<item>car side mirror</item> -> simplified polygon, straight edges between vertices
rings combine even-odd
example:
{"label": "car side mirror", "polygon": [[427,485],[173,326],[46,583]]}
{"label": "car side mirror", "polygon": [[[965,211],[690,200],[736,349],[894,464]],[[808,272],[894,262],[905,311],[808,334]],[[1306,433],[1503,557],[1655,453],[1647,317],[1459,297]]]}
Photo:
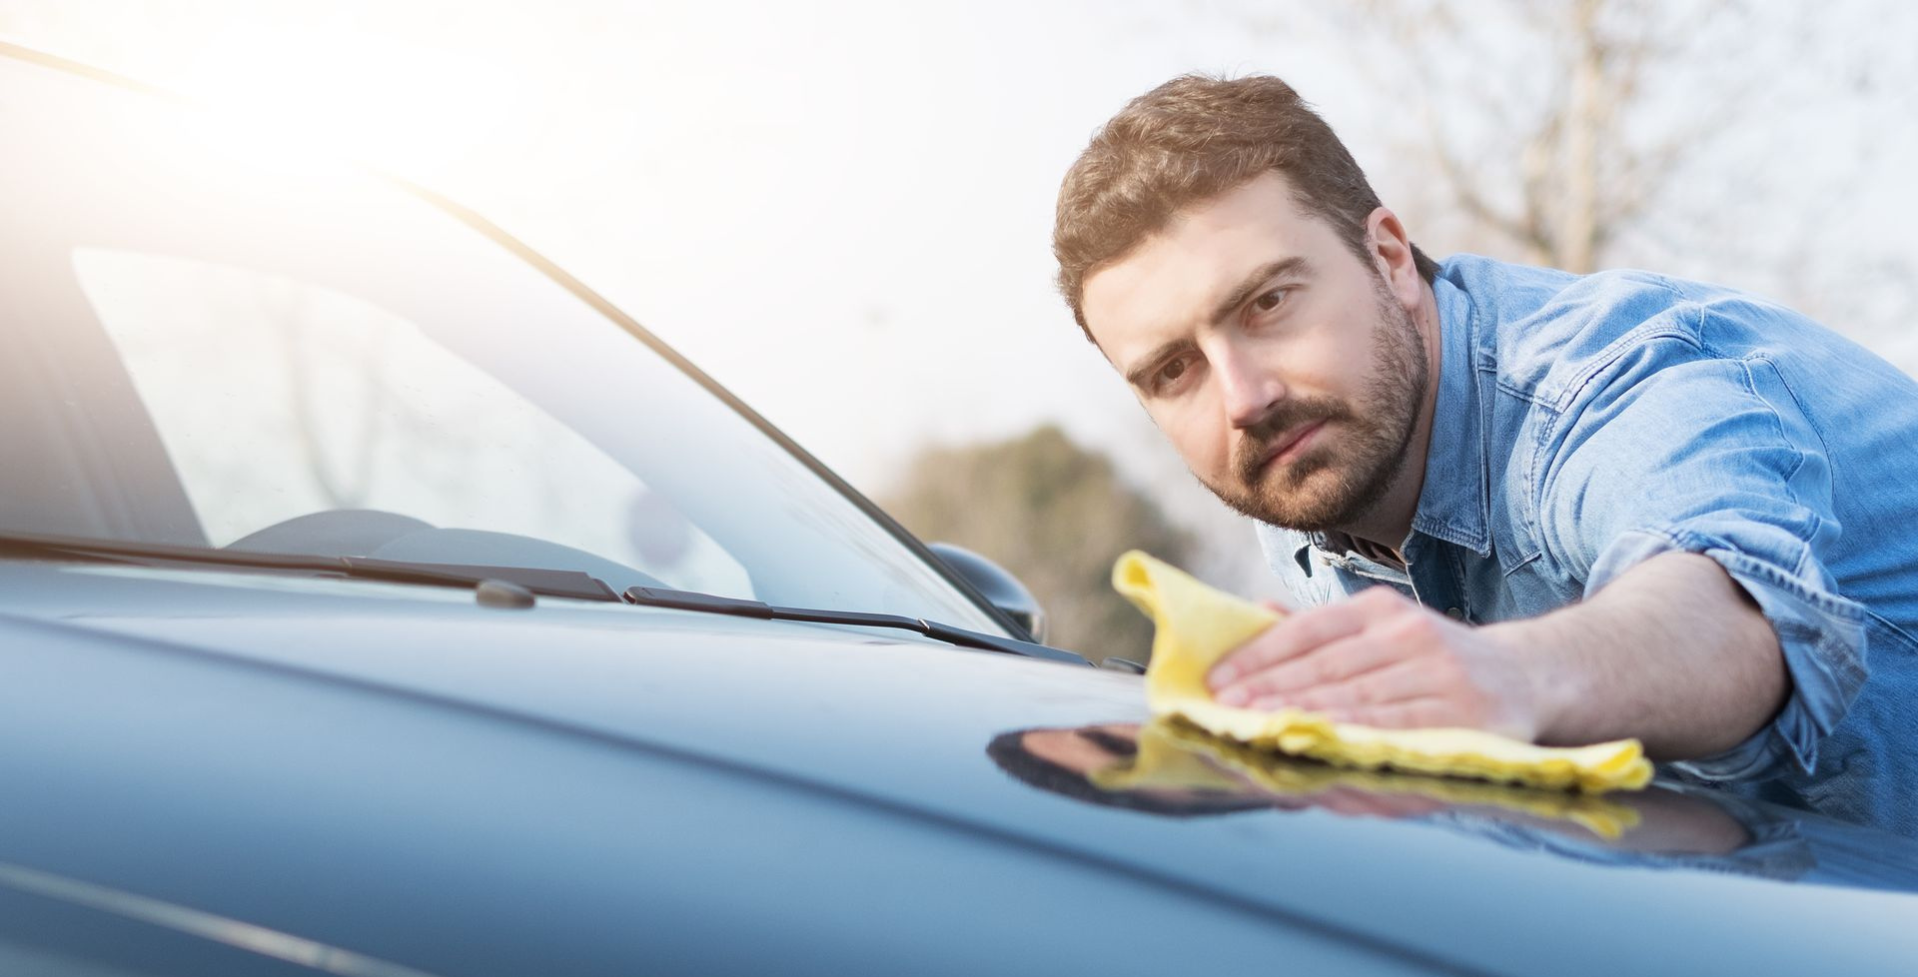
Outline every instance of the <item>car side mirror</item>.
{"label": "car side mirror", "polygon": [[949,543],[933,542],[927,546],[939,559],[987,598],[990,603],[1023,627],[1034,642],[1045,643],[1047,624],[1045,612],[1036,599],[1017,577],[991,560],[970,550]]}

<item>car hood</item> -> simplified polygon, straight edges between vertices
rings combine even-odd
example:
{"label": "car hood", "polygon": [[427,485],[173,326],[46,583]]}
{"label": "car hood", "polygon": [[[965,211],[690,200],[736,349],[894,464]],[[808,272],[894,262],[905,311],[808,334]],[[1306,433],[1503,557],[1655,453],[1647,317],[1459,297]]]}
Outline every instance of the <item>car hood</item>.
{"label": "car hood", "polygon": [[1224,898],[1491,973],[1698,971],[1723,968],[1729,947],[1770,969],[1873,972],[1910,959],[1918,941],[1902,924],[1918,903],[1898,889],[1918,887],[1912,844],[1896,837],[1766,808],[1733,853],[1627,853],[1586,834],[1473,806],[1441,807],[1408,819],[1344,816],[1324,807],[1266,808],[1212,816],[1170,816],[1080,801],[1029,786],[1002,771],[986,754],[989,742],[1008,731],[1138,722],[1147,718],[1139,677],[978,651],[866,630],[733,619],[693,613],[544,599],[531,611],[480,608],[466,591],[253,574],[96,565],[9,563],[0,567],[0,643],[104,635],[135,648],[275,670],[553,727],[819,787]]}

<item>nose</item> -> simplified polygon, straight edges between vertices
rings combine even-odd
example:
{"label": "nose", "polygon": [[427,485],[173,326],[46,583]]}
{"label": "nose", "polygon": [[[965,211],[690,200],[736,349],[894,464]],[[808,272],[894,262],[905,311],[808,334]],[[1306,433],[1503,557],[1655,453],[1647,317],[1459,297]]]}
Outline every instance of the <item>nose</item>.
{"label": "nose", "polygon": [[1267,418],[1286,396],[1286,387],[1275,373],[1235,344],[1225,341],[1211,351],[1211,367],[1217,379],[1224,411],[1232,427],[1241,429],[1253,427]]}

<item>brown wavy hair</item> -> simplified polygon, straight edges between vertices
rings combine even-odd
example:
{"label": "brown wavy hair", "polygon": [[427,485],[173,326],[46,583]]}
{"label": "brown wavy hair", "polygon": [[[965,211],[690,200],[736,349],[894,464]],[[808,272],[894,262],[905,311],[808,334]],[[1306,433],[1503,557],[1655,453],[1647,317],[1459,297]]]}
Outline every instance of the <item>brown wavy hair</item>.
{"label": "brown wavy hair", "polygon": [[[1301,208],[1327,222],[1356,256],[1369,265],[1365,229],[1367,218],[1381,203],[1359,166],[1329,126],[1280,78],[1264,75],[1230,79],[1185,74],[1127,103],[1096,135],[1065,176],[1058,198],[1052,246],[1059,264],[1058,285],[1089,340],[1082,304],[1085,278],[1105,265],[1123,258],[1147,238],[1163,229],[1181,209],[1230,190],[1271,169],[1287,178]],[[1415,246],[1412,251],[1419,273],[1429,284],[1439,266]]]}

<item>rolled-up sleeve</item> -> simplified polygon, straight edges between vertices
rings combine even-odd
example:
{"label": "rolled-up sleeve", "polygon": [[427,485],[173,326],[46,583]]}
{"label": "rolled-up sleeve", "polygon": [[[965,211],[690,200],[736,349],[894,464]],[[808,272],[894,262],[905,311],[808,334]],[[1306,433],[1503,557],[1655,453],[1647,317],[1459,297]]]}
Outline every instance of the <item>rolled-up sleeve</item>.
{"label": "rolled-up sleeve", "polygon": [[1703,780],[1751,780],[1816,767],[1819,742],[1836,728],[1865,681],[1866,610],[1840,595],[1826,564],[1842,530],[1834,511],[1831,472],[1822,437],[1806,419],[1779,372],[1765,358],[1719,359],[1669,339],[1663,347],[1638,351],[1592,383],[1562,420],[1550,453],[1555,460],[1539,500],[1548,548],[1582,579],[1588,597],[1634,566],[1665,552],[1689,552],[1712,558],[1754,599],[1778,638],[1793,689],[1781,711],[1768,725],[1726,753],[1672,764],[1676,770]]}

